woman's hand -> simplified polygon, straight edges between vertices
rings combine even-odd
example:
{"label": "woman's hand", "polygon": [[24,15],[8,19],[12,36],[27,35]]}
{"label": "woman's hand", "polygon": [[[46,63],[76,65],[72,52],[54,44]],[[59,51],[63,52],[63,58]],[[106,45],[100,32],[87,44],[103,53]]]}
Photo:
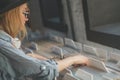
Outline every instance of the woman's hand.
{"label": "woman's hand", "polygon": [[86,64],[88,63],[88,58],[84,56],[80,55],[76,55],[76,56],[69,57],[59,61],[57,61],[58,65],[58,70],[61,71],[70,66],[73,65]]}

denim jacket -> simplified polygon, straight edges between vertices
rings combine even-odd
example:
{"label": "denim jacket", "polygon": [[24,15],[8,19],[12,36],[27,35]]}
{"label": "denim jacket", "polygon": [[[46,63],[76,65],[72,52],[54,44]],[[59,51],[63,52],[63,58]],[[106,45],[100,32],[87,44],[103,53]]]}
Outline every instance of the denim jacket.
{"label": "denim jacket", "polygon": [[23,79],[21,78],[28,76],[26,77],[30,77],[34,80],[54,80],[59,74],[57,67],[57,65],[55,61],[53,60],[39,60],[26,55],[23,51],[15,47],[13,41],[14,43],[13,39],[14,40],[12,37],[5,32],[1,30],[0,31],[0,54],[2,54],[7,57],[10,62],[11,65],[16,74],[16,79],[14,80]]}
{"label": "denim jacket", "polygon": [[4,55],[0,54],[0,80],[14,80],[15,76],[14,70],[12,68],[8,60]]}

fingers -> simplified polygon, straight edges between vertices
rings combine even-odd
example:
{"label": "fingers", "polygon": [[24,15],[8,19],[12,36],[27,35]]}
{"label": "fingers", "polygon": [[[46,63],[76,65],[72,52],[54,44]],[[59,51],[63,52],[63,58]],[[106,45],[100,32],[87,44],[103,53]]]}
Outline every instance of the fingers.
{"label": "fingers", "polygon": [[87,66],[87,64],[73,64],[72,66],[76,68],[77,67]]}
{"label": "fingers", "polygon": [[74,55],[75,60],[74,64],[76,65],[77,64],[86,64],[87,66],[88,62],[88,58],[84,56],[80,55],[76,55],[75,57]]}

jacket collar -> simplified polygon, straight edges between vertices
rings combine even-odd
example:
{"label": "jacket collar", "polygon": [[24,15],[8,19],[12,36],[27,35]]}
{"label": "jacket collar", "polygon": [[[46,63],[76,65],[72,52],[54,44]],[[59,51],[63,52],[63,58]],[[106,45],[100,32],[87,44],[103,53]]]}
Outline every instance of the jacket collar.
{"label": "jacket collar", "polygon": [[12,42],[13,38],[8,34],[2,30],[0,30],[0,39],[2,39],[8,42]]}
{"label": "jacket collar", "polygon": [[0,39],[1,39],[10,43],[16,47],[16,48],[20,48],[21,44],[21,41],[17,38],[13,38],[8,34],[2,30],[0,30]]}

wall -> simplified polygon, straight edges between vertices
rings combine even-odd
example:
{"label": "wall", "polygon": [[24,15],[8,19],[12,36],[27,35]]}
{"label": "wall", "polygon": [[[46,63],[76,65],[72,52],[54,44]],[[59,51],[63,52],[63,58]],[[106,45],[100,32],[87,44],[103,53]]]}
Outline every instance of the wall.
{"label": "wall", "polygon": [[[75,36],[75,39],[80,42],[84,43],[84,42],[86,39],[85,24],[84,22],[83,9],[82,4],[82,0],[68,0],[70,6],[71,10],[70,9],[71,13],[72,16],[69,17],[72,17],[72,21],[73,25],[70,27],[73,27]],[[66,0],[66,1],[67,1],[67,0]]]}
{"label": "wall", "polygon": [[29,4],[30,4],[29,8],[30,6],[30,13],[31,23],[32,27],[31,25],[32,30],[37,30],[35,29],[39,30],[38,29],[42,31],[43,27],[42,19],[40,10],[39,1],[40,0],[30,0]]}
{"label": "wall", "polygon": [[116,22],[120,22],[120,8],[119,10],[120,6],[120,0],[114,0],[116,1],[112,0],[87,0],[88,2],[88,8],[90,23],[91,27],[96,26],[98,26],[106,24],[111,24],[115,22],[116,24]]}

